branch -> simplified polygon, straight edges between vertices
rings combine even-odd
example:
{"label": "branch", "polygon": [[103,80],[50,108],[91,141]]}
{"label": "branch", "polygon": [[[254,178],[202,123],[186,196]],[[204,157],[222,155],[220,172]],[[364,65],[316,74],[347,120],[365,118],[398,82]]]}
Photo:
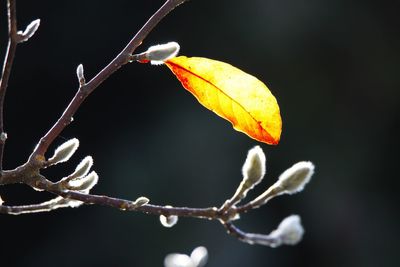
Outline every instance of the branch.
{"label": "branch", "polygon": [[3,65],[2,73],[0,83],[0,176],[2,175],[3,167],[3,155],[5,143],[7,139],[7,134],[4,130],[4,122],[3,118],[4,102],[6,91],[13,63],[15,57],[16,49],[18,43],[24,42],[34,35],[40,24],[40,20],[38,19],[33,21],[28,25],[24,31],[17,31],[16,4],[16,0],[8,0],[7,3],[8,27],[8,45]]}
{"label": "branch", "polygon": [[17,39],[17,32],[16,9],[16,5],[15,0],[8,0],[7,3],[8,25],[8,34],[9,38],[5,58],[3,65],[2,74],[0,82],[0,175],[2,174],[3,168],[2,164],[3,160],[3,156],[4,146],[8,135],[4,132],[3,115],[4,100],[13,63],[18,42]]}
{"label": "branch", "polygon": [[31,156],[29,161],[36,162],[40,165],[47,150],[54,140],[71,121],[74,114],[79,108],[88,95],[92,93],[100,84],[121,67],[130,61],[131,55],[153,29],[168,13],[181,4],[188,0],[167,0],[161,8],[157,11],[153,15],[130,41],[124,49],[103,69],[91,80],[87,83],[79,87],[78,91],[67,107],[62,115],[47,133],[41,139]]}
{"label": "branch", "polygon": [[[40,174],[40,170],[59,163],[68,161],[78,147],[79,142],[76,138],[67,141],[56,149],[53,156],[47,160],[44,155],[54,140],[68,124],[72,121],[72,117],[82,104],[85,99],[105,80],[113,73],[134,58],[132,54],[156,25],[173,9],[188,0],[167,0],[164,4],[146,23],[119,54],[89,82],[85,81],[83,66],[79,64],[77,71],[79,89],[59,119],[46,134],[42,137],[26,163],[13,170],[2,170],[1,162],[6,136],[3,130],[3,106],[5,93],[17,44],[28,40],[38,28],[40,21],[36,20],[29,24],[24,32],[17,31],[16,21],[15,0],[8,0],[9,36],[9,43],[3,68],[0,92],[0,127],[1,138],[0,145],[0,185],[16,183],[25,184],[37,190],[44,190],[57,196],[53,199],[39,204],[16,206],[10,206],[4,205],[0,197],[0,213],[16,215],[30,213],[47,212],[55,209],[69,207],[77,207],[83,204],[107,206],[124,211],[136,211],[159,216],[163,226],[172,227],[177,221],[177,217],[189,217],[213,220],[217,220],[227,229],[228,233],[249,244],[259,244],[274,247],[284,244],[293,245],[300,241],[304,231],[301,225],[299,216],[295,215],[290,216],[283,220],[277,229],[266,235],[244,232],[232,224],[232,221],[238,219],[240,214],[264,205],[272,198],[284,194],[291,194],[300,192],[309,181],[314,171],[314,165],[310,162],[300,162],[285,171],[272,186],[256,198],[246,204],[236,207],[240,202],[244,200],[248,192],[261,182],[265,173],[265,156],[260,147],[256,147],[249,151],[246,161],[242,169],[243,178],[236,191],[219,209],[215,207],[202,208],[176,207],[148,204],[149,200],[144,197],[140,197],[134,201],[89,193],[98,181],[98,176],[95,171],[89,172],[94,160],[89,156],[83,159],[72,174],[61,179],[57,182],[52,182]],[[159,60],[158,55],[149,56],[147,60]],[[177,48],[173,45],[162,52],[170,53],[170,48]]]}
{"label": "branch", "polygon": [[19,215],[31,213],[48,212],[59,208],[70,207],[70,201],[67,200],[61,197],[57,197],[53,199],[39,204],[12,206],[0,205],[0,213],[15,215]]}

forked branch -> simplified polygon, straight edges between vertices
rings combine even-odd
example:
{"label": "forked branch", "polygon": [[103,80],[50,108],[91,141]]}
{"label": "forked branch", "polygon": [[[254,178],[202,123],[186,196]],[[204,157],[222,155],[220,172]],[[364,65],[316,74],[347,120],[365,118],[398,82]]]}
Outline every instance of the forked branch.
{"label": "forked branch", "polygon": [[46,134],[41,139],[33,153],[30,160],[33,162],[38,160],[41,161],[48,148],[54,140],[71,121],[73,116],[88,95],[94,91],[100,84],[121,67],[129,62],[132,54],[154,28],[168,13],[181,4],[188,0],[167,0],[161,8],[157,11],[150,18],[138,32],[130,41],[124,49],[104,68],[92,79],[87,83],[80,86],[76,94],[60,118]]}
{"label": "forked branch", "polygon": [[[239,205],[245,198],[248,192],[261,182],[265,173],[265,155],[259,146],[250,150],[242,170],[243,178],[236,191],[224,204],[219,207],[198,208],[165,206],[149,204],[149,200],[145,197],[140,197],[133,201],[101,195],[90,194],[90,190],[98,183],[98,175],[93,171],[89,172],[94,162],[90,156],[85,157],[72,174],[62,178],[57,182],[52,182],[41,174],[41,170],[56,164],[68,161],[79,146],[79,142],[76,138],[69,140],[56,149],[53,156],[47,159],[44,155],[54,140],[72,120],[73,116],[85,100],[100,84],[121,67],[132,60],[157,60],[173,53],[178,49],[176,44],[171,43],[164,47],[157,47],[157,51],[136,55],[132,54],[157,24],[173,9],[188,0],[167,0],[164,4],[145,24],[118,55],[92,79],[86,83],[83,66],[79,65],[77,69],[77,74],[79,85],[77,92],[58,120],[40,140],[26,163],[13,170],[3,170],[1,165],[5,141],[7,136],[3,128],[3,103],[17,44],[28,40],[35,32],[39,25],[40,20],[35,20],[22,32],[17,30],[15,0],[8,0],[8,13],[9,41],[1,78],[0,97],[0,186],[15,183],[25,184],[37,190],[44,190],[55,195],[54,199],[38,204],[15,206],[4,205],[0,197],[0,213],[16,215],[31,213],[47,212],[58,208],[75,207],[82,205],[99,205],[111,207],[124,211],[136,211],[160,216],[161,223],[168,228],[177,223],[178,217],[191,217],[218,221],[224,226],[228,233],[247,243],[267,245],[273,247],[283,244],[296,244],[301,238],[303,231],[298,216],[288,216],[277,228],[268,235],[245,233],[231,223],[238,219],[240,215],[264,205],[271,199],[282,194],[291,194],[301,191],[313,174],[314,166],[309,162],[301,162],[286,170],[272,186],[256,198],[244,204]],[[161,48],[163,53],[159,53]]]}

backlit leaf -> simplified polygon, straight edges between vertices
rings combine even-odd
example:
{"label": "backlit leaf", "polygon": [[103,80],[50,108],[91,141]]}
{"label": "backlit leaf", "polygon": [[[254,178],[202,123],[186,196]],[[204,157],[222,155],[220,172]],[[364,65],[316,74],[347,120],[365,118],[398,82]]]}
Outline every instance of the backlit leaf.
{"label": "backlit leaf", "polygon": [[282,124],[279,107],[275,98],[264,83],[254,77],[227,63],[200,57],[190,57],[180,56],[169,59],[165,63],[182,83],[183,87],[193,94],[201,104],[232,123],[234,129],[243,132],[252,138],[265,143],[276,145],[280,139]]}

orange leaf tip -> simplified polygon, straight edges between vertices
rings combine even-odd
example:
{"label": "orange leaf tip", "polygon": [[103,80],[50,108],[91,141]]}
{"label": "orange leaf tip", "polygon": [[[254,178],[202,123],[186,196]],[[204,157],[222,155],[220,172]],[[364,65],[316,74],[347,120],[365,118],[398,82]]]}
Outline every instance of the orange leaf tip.
{"label": "orange leaf tip", "polygon": [[235,130],[242,132],[254,139],[268,144],[275,145],[279,143],[281,133],[282,125],[279,106],[276,99],[272,94],[265,84],[253,76],[229,64],[207,58],[178,56],[165,61],[169,69],[174,73],[185,89],[192,93],[201,104],[221,117],[231,122]]}

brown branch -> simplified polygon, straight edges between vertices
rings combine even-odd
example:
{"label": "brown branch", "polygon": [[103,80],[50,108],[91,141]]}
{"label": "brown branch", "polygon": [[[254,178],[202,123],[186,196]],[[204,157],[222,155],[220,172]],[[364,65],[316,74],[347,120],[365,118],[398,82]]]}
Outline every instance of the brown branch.
{"label": "brown branch", "polygon": [[4,131],[4,125],[3,114],[4,100],[13,63],[18,42],[17,28],[16,13],[16,0],[8,0],[7,3],[8,25],[8,34],[9,38],[8,41],[8,45],[3,65],[2,74],[0,82],[0,175],[2,175],[3,167],[3,156],[4,148],[7,137],[6,133]]}
{"label": "brown branch", "polygon": [[[217,220],[225,227],[229,234],[246,243],[266,245],[274,247],[283,244],[294,244],[298,242],[304,232],[300,224],[299,216],[290,216],[281,223],[278,228],[281,232],[275,230],[269,235],[244,232],[232,224],[233,220],[238,218],[239,214],[263,205],[271,198],[282,193],[291,193],[301,191],[312,175],[314,167],[310,162],[305,174],[303,169],[297,169],[297,173],[289,172],[284,179],[279,178],[279,187],[274,184],[271,188],[278,188],[278,191],[267,190],[268,194],[264,193],[254,200],[244,205],[238,207],[234,205],[245,196],[247,191],[260,182],[253,180],[248,188],[243,188],[243,181],[239,186],[241,196],[235,195],[219,209],[215,207],[202,208],[176,207],[147,204],[148,199],[142,197],[134,201],[100,195],[88,194],[89,190],[97,183],[98,177],[96,173],[92,171],[92,175],[87,173],[90,167],[81,175],[69,180],[64,178],[55,183],[50,181],[40,174],[40,170],[57,162],[46,161],[44,155],[54,140],[71,121],[72,117],[89,94],[93,92],[97,87],[113,73],[132,59],[132,54],[157,24],[173,9],[188,0],[167,0],[164,4],[145,24],[122,51],[102,70],[91,80],[86,84],[83,74],[83,68],[80,64],[77,70],[77,74],[80,86],[77,92],[59,119],[52,127],[40,140],[37,146],[27,162],[13,170],[7,170],[3,171],[1,163],[6,135],[3,130],[3,106],[5,94],[17,43],[27,40],[33,35],[39,25],[39,20],[33,21],[23,33],[17,31],[16,21],[15,0],[8,0],[9,36],[9,41],[1,78],[0,97],[0,131],[1,137],[0,146],[0,185],[19,183],[28,185],[35,189],[43,190],[55,194],[55,198],[42,203],[29,205],[13,206],[4,205],[0,198],[0,213],[16,215],[30,213],[45,212],[60,208],[71,207],[76,207],[82,204],[89,205],[93,204],[115,208],[124,211],[139,211],[147,214],[168,216],[189,217],[213,220]],[[61,158],[58,162],[63,162],[68,159]]]}
{"label": "brown branch", "polygon": [[51,182],[42,180],[42,182],[36,184],[36,188],[42,189],[62,197],[39,204],[15,206],[0,205],[0,213],[17,215],[21,214],[39,212],[46,212],[58,208],[70,206],[65,201],[60,203],[60,200],[69,200],[80,201],[86,204],[93,204],[115,208],[124,211],[139,211],[148,214],[157,215],[187,217],[210,219],[223,219],[227,216],[218,213],[217,207],[203,208],[175,207],[146,204],[139,207],[134,201],[110,197],[109,196],[88,194],[82,193],[77,191],[61,190],[56,189],[56,184],[52,184]]}
{"label": "brown branch", "polygon": [[254,233],[248,233],[244,232],[238,228],[231,222],[222,222],[222,224],[225,228],[227,231],[227,233],[233,236],[243,242],[250,244],[256,244],[269,246],[273,247],[277,246],[279,240],[269,235],[258,234]]}
{"label": "brown branch", "polygon": [[61,197],[58,197],[51,200],[42,203],[36,204],[27,205],[13,206],[0,205],[0,213],[8,214],[13,215],[19,215],[31,213],[48,212],[59,208],[68,207],[67,203],[65,199]]}
{"label": "brown branch", "polygon": [[218,218],[217,209],[213,207],[209,208],[200,208],[178,207],[170,207],[148,204],[141,206],[137,207],[134,201],[110,197],[109,196],[99,195],[86,194],[75,191],[63,191],[53,190],[48,192],[50,192],[68,199],[78,200],[83,202],[86,204],[93,204],[115,208],[125,211],[139,211],[148,214],[169,216],[173,215],[185,217],[203,218],[210,219],[214,219]]}
{"label": "brown branch", "polygon": [[41,164],[45,153],[54,140],[72,120],[72,117],[79,108],[87,96],[95,90],[100,84],[121,67],[130,61],[130,56],[159,22],[170,12],[179,5],[187,1],[188,0],[167,0],[161,8],[157,11],[154,14],[145,24],[131,40],[123,50],[103,69],[91,80],[86,84],[80,87],[78,91],[60,118],[46,134],[41,139],[38,145],[30,157],[30,162],[37,162],[37,164]]}

